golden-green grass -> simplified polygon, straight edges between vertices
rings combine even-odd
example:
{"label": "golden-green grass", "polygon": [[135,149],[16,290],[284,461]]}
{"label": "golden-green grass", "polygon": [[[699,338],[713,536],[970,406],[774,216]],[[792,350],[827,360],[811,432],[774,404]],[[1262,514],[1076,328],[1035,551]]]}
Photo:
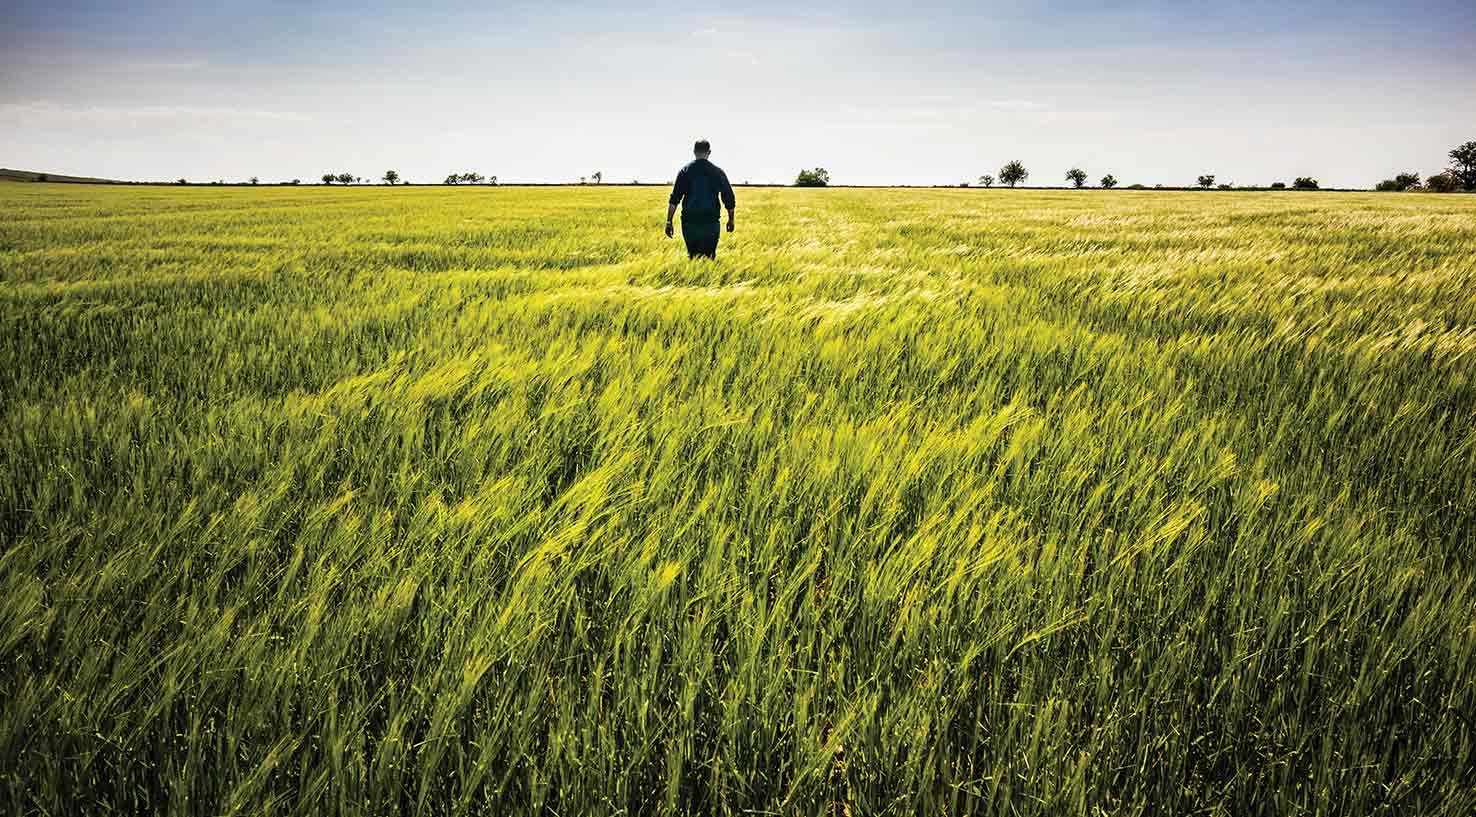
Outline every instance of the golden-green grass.
{"label": "golden-green grass", "polygon": [[656,189],[173,189],[9,185],[0,199],[0,811],[27,814],[1375,814],[1470,815],[1476,802],[1476,197],[1269,193],[740,190],[739,226],[714,263],[692,261],[659,233],[666,192]]}

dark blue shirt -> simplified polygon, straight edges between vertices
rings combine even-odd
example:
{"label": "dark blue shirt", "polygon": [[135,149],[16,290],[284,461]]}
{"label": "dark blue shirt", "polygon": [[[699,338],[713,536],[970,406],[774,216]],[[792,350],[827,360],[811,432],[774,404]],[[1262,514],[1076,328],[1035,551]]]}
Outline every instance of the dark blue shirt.
{"label": "dark blue shirt", "polygon": [[730,183],[723,170],[706,159],[700,157],[682,168],[677,175],[669,201],[672,206],[682,202],[682,218],[684,222],[695,221],[718,221],[720,217],[719,201],[731,211],[735,206],[735,197]]}

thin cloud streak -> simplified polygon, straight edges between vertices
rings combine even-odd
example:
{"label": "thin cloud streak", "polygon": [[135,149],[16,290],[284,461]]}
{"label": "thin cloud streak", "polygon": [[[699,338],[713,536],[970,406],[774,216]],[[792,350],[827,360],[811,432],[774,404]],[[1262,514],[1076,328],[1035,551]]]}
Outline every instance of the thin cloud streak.
{"label": "thin cloud streak", "polygon": [[244,109],[225,107],[166,105],[112,106],[62,104],[48,101],[36,101],[24,103],[0,103],[0,121],[33,126],[56,124],[126,124],[132,122],[155,122],[173,120],[187,120],[195,122],[230,121],[306,122],[313,118],[299,112]]}
{"label": "thin cloud streak", "polygon": [[175,73],[201,70],[209,65],[208,61],[200,60],[183,60],[181,61],[150,61],[126,62],[117,66],[115,70],[131,73]]}

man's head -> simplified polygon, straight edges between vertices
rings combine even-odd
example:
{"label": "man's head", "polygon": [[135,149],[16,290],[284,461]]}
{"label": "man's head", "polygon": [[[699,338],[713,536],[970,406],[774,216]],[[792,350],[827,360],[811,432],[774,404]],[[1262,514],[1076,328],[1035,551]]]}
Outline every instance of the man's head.
{"label": "man's head", "polygon": [[702,139],[695,142],[693,147],[694,155],[698,158],[709,158],[711,151],[711,146],[707,139]]}

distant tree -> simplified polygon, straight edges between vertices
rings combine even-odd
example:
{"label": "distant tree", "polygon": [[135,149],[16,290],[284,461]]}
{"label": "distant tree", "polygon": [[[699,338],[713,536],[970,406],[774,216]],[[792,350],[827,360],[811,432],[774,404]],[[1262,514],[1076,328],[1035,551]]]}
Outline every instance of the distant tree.
{"label": "distant tree", "polygon": [[1072,183],[1075,188],[1079,189],[1084,187],[1087,179],[1087,174],[1082,170],[1078,168],[1073,168],[1066,173],[1065,179]]}
{"label": "distant tree", "polygon": [[337,179],[336,175],[331,173],[326,173],[321,176],[322,183],[326,185],[332,185]]}
{"label": "distant tree", "polygon": [[400,179],[398,172],[392,169],[385,172],[382,178],[385,183],[392,186],[398,183]]}
{"label": "distant tree", "polygon": [[189,183],[187,179],[183,178],[179,178],[176,182],[176,184],[181,185],[188,185]]}
{"label": "distant tree", "polygon": [[259,178],[255,176],[251,176],[248,182],[252,185],[259,185]]}
{"label": "distant tree", "polygon": [[487,184],[495,186],[498,184],[498,178],[496,175],[492,175],[487,178]]}
{"label": "distant tree", "polygon": [[456,185],[460,183],[461,178],[459,174],[449,174],[444,180],[444,184],[449,185]]}
{"label": "distant tree", "polygon": [[801,170],[796,177],[795,186],[804,187],[825,187],[829,185],[830,179],[830,175],[827,170],[822,167],[817,167],[811,170]]}
{"label": "distant tree", "polygon": [[1451,150],[1449,155],[1454,164],[1448,171],[1459,179],[1464,190],[1469,191],[1476,190],[1476,141],[1469,141]]}
{"label": "distant tree", "polygon": [[36,182],[48,182],[49,178],[48,174],[41,173],[37,175],[35,179]]}
{"label": "distant tree", "polygon": [[346,185],[354,184],[355,178],[352,174],[346,173],[341,173],[336,176],[336,180],[340,183]]}
{"label": "distant tree", "polygon": [[1029,172],[1019,160],[1012,160],[1004,165],[1000,170],[998,178],[1000,182],[1004,183],[1013,188],[1018,184],[1028,180]]}
{"label": "distant tree", "polygon": [[1106,174],[1099,182],[1100,186],[1105,189],[1111,189],[1117,186],[1118,180],[1111,174]]}
{"label": "distant tree", "polygon": [[467,172],[462,174],[462,182],[469,184],[479,184],[484,181],[485,177],[478,173],[474,172]]}
{"label": "distant tree", "polygon": [[586,184],[586,177],[582,176],[581,176],[579,180],[579,184],[582,185]]}
{"label": "distant tree", "polygon": [[296,186],[301,184],[301,180],[299,179],[293,178],[295,179],[291,180],[290,184]]}
{"label": "distant tree", "polygon": [[603,176],[601,171],[595,171],[591,177],[594,183],[598,185],[602,183]]}
{"label": "distant tree", "polygon": [[1425,182],[1425,186],[1428,191],[1438,193],[1449,193],[1454,192],[1462,186],[1461,179],[1450,169],[1428,177]]}
{"label": "distant tree", "polygon": [[1272,183],[1268,186],[1273,190],[1282,190],[1286,189],[1286,185],[1284,182],[1277,181]]}
{"label": "distant tree", "polygon": [[1308,177],[1299,177],[1294,180],[1293,188],[1299,190],[1315,190],[1319,189],[1319,184],[1315,179]]}
{"label": "distant tree", "polygon": [[1205,189],[1211,188],[1215,182],[1215,175],[1210,174],[1199,175],[1197,182],[1198,186]]}
{"label": "distant tree", "polygon": [[978,181],[980,185],[986,188],[992,187],[995,181],[995,176],[988,174],[979,176]]}
{"label": "distant tree", "polygon": [[1233,183],[1222,183],[1217,185],[1218,189],[1223,190],[1233,190],[1234,188]]}

